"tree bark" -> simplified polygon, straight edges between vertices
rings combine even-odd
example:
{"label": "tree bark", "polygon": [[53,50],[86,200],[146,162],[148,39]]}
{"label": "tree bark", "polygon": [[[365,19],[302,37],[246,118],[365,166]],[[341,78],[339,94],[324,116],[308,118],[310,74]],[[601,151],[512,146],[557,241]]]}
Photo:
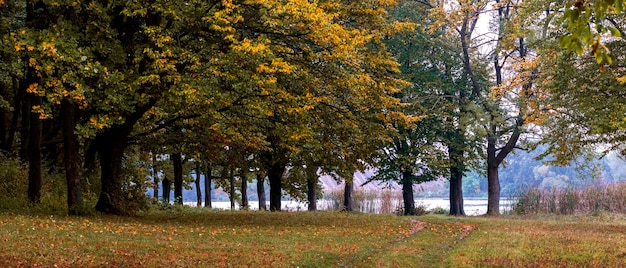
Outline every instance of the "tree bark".
{"label": "tree bark", "polygon": [[234,170],[231,168],[229,172],[229,179],[230,187],[229,192],[230,208],[231,210],[235,210],[235,185]]}
{"label": "tree bark", "polygon": [[492,128],[492,134],[491,132],[487,139],[488,141],[487,148],[487,169],[488,191],[488,203],[487,214],[491,215],[495,215],[500,214],[500,187],[498,169],[499,164],[496,159],[496,138],[493,133],[496,129],[494,125]]}
{"label": "tree bark", "polygon": [[411,172],[406,171],[402,172],[402,187],[403,191],[404,211],[403,215],[415,215],[416,213],[415,206],[415,202],[413,192],[413,177]]}
{"label": "tree bark", "polygon": [[270,185],[270,211],[281,211],[282,187],[282,177],[286,169],[284,165],[278,163],[274,163],[268,170],[268,177]]}
{"label": "tree bark", "polygon": [[200,186],[201,168],[199,164],[197,165],[196,166],[196,175],[195,184],[197,200],[197,207],[202,207],[202,190]]}
{"label": "tree bark", "polygon": [[[29,174],[28,195],[31,202],[39,203],[41,198],[42,176],[42,167],[41,144],[42,123],[38,113],[30,111],[28,114],[30,123],[30,140],[28,144],[28,152]],[[41,97],[33,95],[30,95],[31,105],[41,105]]]}
{"label": "tree bark", "polygon": [[183,171],[182,154],[180,153],[173,153],[172,156],[174,176],[174,200],[175,204],[182,205],[183,203],[182,189],[183,187]]}
{"label": "tree bark", "polygon": [[249,202],[247,192],[247,179],[242,174],[241,179],[241,208],[246,210],[249,209]]}
{"label": "tree bark", "polygon": [[308,177],[307,180],[307,195],[308,207],[308,211],[316,211],[317,209],[317,186],[318,178]]}
{"label": "tree bark", "polygon": [[[21,110],[21,118],[20,141],[20,147],[19,156],[23,161],[28,162],[29,160],[29,150],[28,152],[29,147],[31,130],[31,116],[30,116],[32,108],[31,103],[31,99],[28,94],[24,94],[25,96],[22,103]],[[22,90],[25,92],[27,85],[22,85],[19,87],[24,87]],[[27,81],[22,81],[23,84],[28,83]]]}
{"label": "tree bark", "polygon": [[169,204],[170,200],[171,186],[171,182],[167,176],[164,176],[164,178],[162,181],[162,195],[163,201]]}
{"label": "tree bark", "polygon": [[105,130],[97,135],[94,141],[101,165],[101,191],[95,210],[105,213],[121,215],[129,214],[128,207],[125,206],[127,201],[122,190],[122,183],[119,176],[121,168],[124,152],[128,143],[128,138],[134,126],[143,115],[147,111],[157,103],[157,98],[152,98],[145,105],[140,107],[134,112],[126,117],[123,124],[114,126]]}
{"label": "tree bark", "polygon": [[63,99],[61,106],[62,128],[63,138],[64,160],[67,188],[67,199],[68,211],[70,215],[79,215],[84,205],[83,201],[81,188],[80,169],[79,146],[78,137],[75,132],[76,122],[76,108],[74,104],[67,99]]}
{"label": "tree bark", "polygon": [[451,175],[450,180],[450,215],[461,216],[465,216],[464,208],[464,204],[462,189],[462,180],[463,174],[458,167],[454,166],[450,168]]}
{"label": "tree bark", "polygon": [[354,187],[353,183],[352,178],[345,180],[344,195],[344,205],[343,203],[344,208],[343,209],[348,212],[353,212],[354,210],[354,202],[353,197]]}
{"label": "tree bark", "polygon": [[126,204],[126,200],[122,190],[122,183],[119,176],[124,152],[126,148],[128,135],[126,131],[123,127],[119,126],[107,130],[97,135],[95,142],[100,162],[101,170],[101,192],[96,206],[96,210],[108,214],[125,215],[129,214]]}
{"label": "tree bark", "polygon": [[[0,148],[10,148],[10,146],[7,146],[8,140],[7,141],[8,133],[8,118],[9,110],[6,108],[0,108]],[[6,100],[8,100],[9,99],[7,95],[3,91],[2,98]]]}
{"label": "tree bark", "polygon": [[257,173],[257,190],[259,206],[259,210],[262,211],[267,210],[266,199],[266,194],[264,185],[265,181],[265,178],[261,175]]}
{"label": "tree bark", "polygon": [[207,164],[207,170],[205,176],[205,207],[210,208],[212,208],[212,177],[212,169],[209,164],[208,166]]}
{"label": "tree bark", "polygon": [[315,165],[310,164],[305,168],[305,172],[307,180],[307,195],[308,207],[308,211],[313,211],[317,210],[317,189],[319,180],[317,172],[319,168]]}
{"label": "tree bark", "polygon": [[487,214],[492,215],[500,215],[500,192],[501,190],[499,181],[498,166],[493,164],[488,164],[487,176],[488,182],[488,203]]}

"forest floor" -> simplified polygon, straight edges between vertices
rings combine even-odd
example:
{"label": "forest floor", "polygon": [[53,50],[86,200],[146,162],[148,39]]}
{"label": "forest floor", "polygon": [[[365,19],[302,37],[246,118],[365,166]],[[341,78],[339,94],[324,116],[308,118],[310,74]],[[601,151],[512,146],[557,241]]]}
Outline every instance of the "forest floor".
{"label": "forest floor", "polygon": [[98,216],[78,217],[31,215],[0,213],[0,267],[264,267],[584,267],[626,267],[626,215],[602,214],[598,216],[549,216],[452,217],[437,215],[414,217],[401,217],[390,215],[351,214],[332,212],[291,212],[287,213],[210,211],[192,209],[173,212],[158,212],[132,217]]}

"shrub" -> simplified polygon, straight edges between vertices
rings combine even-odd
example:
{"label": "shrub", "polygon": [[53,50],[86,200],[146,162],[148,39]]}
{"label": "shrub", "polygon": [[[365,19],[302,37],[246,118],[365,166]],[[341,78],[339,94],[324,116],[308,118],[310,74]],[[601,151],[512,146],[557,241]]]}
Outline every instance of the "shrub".
{"label": "shrub", "polygon": [[4,156],[3,154],[0,154],[0,209],[7,210],[22,210],[29,205],[27,193],[28,183],[28,167],[22,163],[17,159]]}
{"label": "shrub", "polygon": [[445,215],[449,214],[449,211],[450,210],[439,207],[436,207],[427,212],[431,214],[441,215]]}

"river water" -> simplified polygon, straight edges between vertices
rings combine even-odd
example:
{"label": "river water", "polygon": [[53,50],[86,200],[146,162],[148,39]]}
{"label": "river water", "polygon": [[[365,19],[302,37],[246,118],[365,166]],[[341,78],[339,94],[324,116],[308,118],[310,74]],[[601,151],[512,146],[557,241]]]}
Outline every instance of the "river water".
{"label": "river water", "polygon": [[[464,208],[466,215],[472,216],[485,214],[487,210],[487,199],[464,199]],[[416,199],[416,206],[423,206],[428,210],[439,208],[447,210],[449,209],[449,200],[441,198],[429,198],[425,199]],[[362,202],[355,205],[355,209],[359,209],[363,212],[374,213],[381,213],[381,200],[372,200],[367,203]],[[307,204],[303,202],[299,202],[291,200],[284,200],[280,203],[282,204],[282,209],[288,211],[302,211],[307,210]],[[337,209],[337,206],[330,201],[326,200],[318,200],[318,209],[323,210],[330,210]],[[230,210],[230,202],[218,202],[214,201],[211,206],[216,209]],[[505,212],[511,210],[511,200],[503,199],[501,202],[501,212]],[[393,200],[391,209],[388,209],[383,212],[394,212],[397,207],[401,206],[402,200]],[[258,201],[249,201],[249,206],[253,211],[258,209]],[[197,202],[185,202],[185,205],[195,206]],[[235,204],[235,210],[239,209],[239,205]]]}

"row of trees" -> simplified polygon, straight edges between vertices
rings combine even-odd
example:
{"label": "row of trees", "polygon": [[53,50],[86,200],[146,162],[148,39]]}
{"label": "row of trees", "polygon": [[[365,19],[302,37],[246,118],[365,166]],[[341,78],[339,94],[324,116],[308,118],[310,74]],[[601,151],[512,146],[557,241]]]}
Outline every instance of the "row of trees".
{"label": "row of trees", "polygon": [[[0,145],[5,154],[14,155],[29,164],[29,200],[40,202],[43,176],[61,166],[66,178],[69,214],[79,214],[85,205],[82,193],[84,178],[96,172],[100,186],[96,211],[123,215],[133,211],[130,193],[142,184],[148,169],[155,179],[169,170],[153,163],[165,159],[172,163],[171,177],[163,177],[165,192],[173,180],[175,197],[181,202],[185,162],[193,162],[209,181],[216,176],[230,178],[251,174],[262,184],[266,177],[270,184],[270,210],[280,210],[282,195],[307,196],[311,209],[315,209],[317,174],[322,171],[346,182],[345,208],[351,210],[352,174],[370,165],[380,168],[376,180],[393,180],[402,183],[406,214],[414,214],[413,184],[446,176],[450,181],[450,214],[463,215],[462,178],[470,170],[485,170],[489,180],[489,213],[498,214],[500,191],[498,171],[507,155],[512,152],[531,125],[556,120],[545,125],[547,129],[567,127],[567,131],[540,132],[543,142],[551,145],[550,153],[572,159],[586,146],[600,142],[618,145],[624,131],[623,107],[620,103],[620,53],[599,69],[587,56],[563,51],[556,43],[568,36],[559,15],[564,3],[535,1],[531,4],[513,1],[324,1],[236,0],[196,1],[192,0],[130,1],[0,0],[1,37],[0,116]],[[603,17],[619,28],[621,15],[612,13]],[[603,96],[619,98],[599,104],[593,98]],[[489,28],[477,26],[487,17],[492,19]],[[599,108],[612,116],[594,118]],[[566,95],[580,102],[570,107]],[[576,76],[583,70],[598,76]],[[611,39],[607,48],[622,41]],[[569,91],[575,85],[584,89]]]}

